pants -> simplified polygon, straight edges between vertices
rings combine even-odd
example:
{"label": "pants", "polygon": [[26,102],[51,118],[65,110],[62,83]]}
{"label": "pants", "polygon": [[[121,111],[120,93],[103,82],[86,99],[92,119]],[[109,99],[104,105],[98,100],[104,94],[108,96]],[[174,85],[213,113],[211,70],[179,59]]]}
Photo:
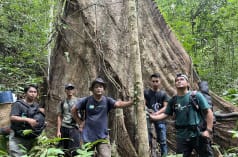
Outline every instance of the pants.
{"label": "pants", "polygon": [[32,148],[34,143],[36,140],[35,138],[31,139],[27,139],[20,137],[16,137],[14,131],[11,131],[9,137],[9,152],[11,157],[20,157],[27,154],[22,151],[24,149],[19,146],[20,145],[21,145],[25,147],[27,153],[28,152],[29,152],[31,148]]}
{"label": "pants", "polygon": [[[160,148],[161,156],[167,156],[168,151],[166,139],[166,124],[159,122],[154,122],[153,121],[156,132],[157,137],[157,141],[160,145]],[[147,124],[149,136],[149,141],[151,145],[152,142],[152,133],[151,135],[152,130],[151,125],[151,123],[148,119]]]}
{"label": "pants", "polygon": [[60,147],[62,147],[65,151],[66,154],[68,154],[68,156],[75,155],[77,155],[75,150],[78,148],[79,148],[80,144],[80,133],[78,129],[76,128],[71,128],[61,127],[61,138],[67,138],[69,139],[65,139],[61,141],[60,142]]}
{"label": "pants", "polygon": [[183,157],[190,157],[193,150],[194,148],[200,157],[212,157],[214,156],[213,153],[211,146],[211,141],[208,139],[201,136],[198,137],[188,138],[178,138],[176,139],[177,143],[177,148],[176,153],[179,154],[183,154]]}

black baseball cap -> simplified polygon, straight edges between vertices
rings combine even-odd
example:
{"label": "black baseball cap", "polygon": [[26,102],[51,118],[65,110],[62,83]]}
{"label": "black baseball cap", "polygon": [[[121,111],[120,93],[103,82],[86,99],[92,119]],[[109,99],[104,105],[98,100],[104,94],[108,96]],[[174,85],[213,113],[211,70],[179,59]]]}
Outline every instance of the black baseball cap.
{"label": "black baseball cap", "polygon": [[69,83],[65,85],[65,89],[74,89],[75,87],[73,84]]}
{"label": "black baseball cap", "polygon": [[100,77],[96,78],[94,81],[93,80],[89,89],[92,91],[95,85],[95,84],[99,84],[103,85],[104,89],[106,88],[106,84],[104,80],[101,78]]}

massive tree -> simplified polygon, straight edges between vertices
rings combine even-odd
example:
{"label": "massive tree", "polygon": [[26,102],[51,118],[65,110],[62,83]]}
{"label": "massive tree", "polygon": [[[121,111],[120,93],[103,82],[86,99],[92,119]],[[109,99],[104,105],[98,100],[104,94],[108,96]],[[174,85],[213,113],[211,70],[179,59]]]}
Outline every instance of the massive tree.
{"label": "massive tree", "polygon": [[[51,57],[50,72],[48,85],[49,87],[47,108],[50,125],[54,125],[56,121],[55,111],[57,103],[64,95],[64,84],[69,82],[74,83],[77,87],[77,95],[80,97],[85,96],[90,94],[89,87],[92,80],[99,76],[103,77],[107,82],[107,95],[111,96],[117,99],[127,100],[130,97],[136,94],[137,89],[134,88],[137,68],[135,69],[134,55],[132,45],[132,41],[130,27],[130,15],[128,4],[128,0],[68,0],[62,2],[63,13],[59,15],[59,21],[56,28],[58,32],[54,49]],[[162,86],[171,96],[175,94],[174,79],[176,73],[185,73],[190,76],[191,89],[197,89],[196,83],[200,80],[193,68],[191,60],[166,23],[158,9],[152,0],[139,0],[135,6],[137,13],[137,25],[135,28],[138,32],[138,45],[140,58],[141,74],[143,81],[144,89],[148,86],[149,75],[155,72],[159,72],[162,77]],[[113,151],[118,152],[120,156],[141,156],[140,147],[138,143],[139,139],[136,129],[139,125],[136,123],[138,109],[137,111],[132,106],[122,110],[115,110],[110,116],[110,129],[111,141],[115,147]],[[229,112],[236,110],[236,109],[213,94],[212,97],[217,108]],[[220,138],[219,141],[224,143],[225,146],[236,145],[235,140],[229,140],[229,144],[226,138]],[[173,149],[174,143],[173,131],[170,125],[169,140]],[[146,123],[143,119],[137,123]],[[146,127],[140,129],[146,133]],[[223,129],[223,133],[227,133]]]}

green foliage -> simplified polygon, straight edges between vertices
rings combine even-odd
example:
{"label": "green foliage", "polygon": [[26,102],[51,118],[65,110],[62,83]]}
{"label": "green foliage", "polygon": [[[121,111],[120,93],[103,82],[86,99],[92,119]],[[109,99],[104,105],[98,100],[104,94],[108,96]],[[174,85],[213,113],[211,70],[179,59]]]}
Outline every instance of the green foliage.
{"label": "green foliage", "polygon": [[41,83],[46,70],[47,58],[47,52],[45,46],[47,42],[49,32],[48,31],[49,17],[48,19],[50,5],[49,0],[37,0],[31,1],[21,0],[23,1],[15,0],[1,0],[0,5],[0,61],[0,90],[9,90],[13,89],[17,91],[20,90],[18,87],[22,86],[28,83]]}
{"label": "green foliage", "polygon": [[[43,132],[38,138],[37,136],[37,142],[31,150],[30,149],[29,155],[25,155],[24,157],[53,157],[57,156],[64,155],[64,153],[62,149],[61,148],[57,148],[56,145],[60,140],[64,140],[61,138],[56,137],[52,138],[48,138]],[[24,148],[23,149],[24,151]]]}
{"label": "green foliage", "polygon": [[0,135],[0,157],[8,157],[7,148],[7,146],[8,136]]}
{"label": "green foliage", "polygon": [[77,150],[78,155],[75,157],[90,157],[94,154],[94,150],[93,152],[92,148],[99,143],[109,143],[109,140],[105,139],[98,139],[100,140],[96,140],[96,141],[83,144],[81,148]]}
{"label": "green foliage", "polygon": [[195,67],[201,78],[208,81],[212,90],[219,94],[221,94],[224,89],[228,89],[227,85],[228,85],[238,78],[238,32],[238,5],[237,1],[231,0],[157,0],[158,6],[166,20],[176,34],[179,40],[192,58]]}
{"label": "green foliage", "polygon": [[78,155],[75,157],[91,157],[94,153],[95,152],[89,149],[91,149],[91,145],[90,147],[91,143],[86,143],[85,145],[84,143],[80,149],[77,149],[77,151]]}
{"label": "green foliage", "polygon": [[228,90],[224,92],[222,97],[226,100],[227,100],[233,103],[233,104],[238,106],[238,89],[236,88],[230,88],[232,89],[228,89]]}

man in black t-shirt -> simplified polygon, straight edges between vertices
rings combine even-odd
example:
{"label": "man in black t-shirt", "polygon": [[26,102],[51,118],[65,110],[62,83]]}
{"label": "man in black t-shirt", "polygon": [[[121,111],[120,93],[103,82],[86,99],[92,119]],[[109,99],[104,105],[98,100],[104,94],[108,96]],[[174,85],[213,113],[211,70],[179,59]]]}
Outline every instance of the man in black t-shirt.
{"label": "man in black t-shirt", "polygon": [[[151,88],[146,90],[144,90],[144,95],[147,109],[153,110],[153,111],[155,115],[162,113],[165,111],[169,98],[165,91],[161,90],[160,89],[160,77],[159,73],[155,73],[150,76],[150,80]],[[157,136],[157,140],[160,145],[161,156],[165,156],[167,155],[167,151],[166,132],[166,127],[165,122],[161,121],[155,121],[153,122],[155,127]],[[151,129],[150,125],[151,123],[148,118],[147,121],[147,123],[149,135],[149,140],[151,146]]]}
{"label": "man in black t-shirt", "polygon": [[[32,128],[35,128],[39,126],[40,122],[33,118],[29,117],[29,113],[30,109],[28,108],[33,108],[37,110],[37,112],[44,112],[44,108],[39,108],[39,105],[35,100],[37,96],[38,92],[38,87],[34,85],[29,85],[24,88],[24,91],[25,95],[24,99],[16,101],[12,106],[10,114],[11,126],[12,131],[11,132],[9,138],[9,144],[10,156],[13,157],[19,157],[25,155],[32,147],[36,139],[35,137],[27,138],[23,136],[20,132],[21,132],[26,129],[26,125]],[[24,146],[26,148],[27,152],[22,151],[22,149],[20,145]]]}

